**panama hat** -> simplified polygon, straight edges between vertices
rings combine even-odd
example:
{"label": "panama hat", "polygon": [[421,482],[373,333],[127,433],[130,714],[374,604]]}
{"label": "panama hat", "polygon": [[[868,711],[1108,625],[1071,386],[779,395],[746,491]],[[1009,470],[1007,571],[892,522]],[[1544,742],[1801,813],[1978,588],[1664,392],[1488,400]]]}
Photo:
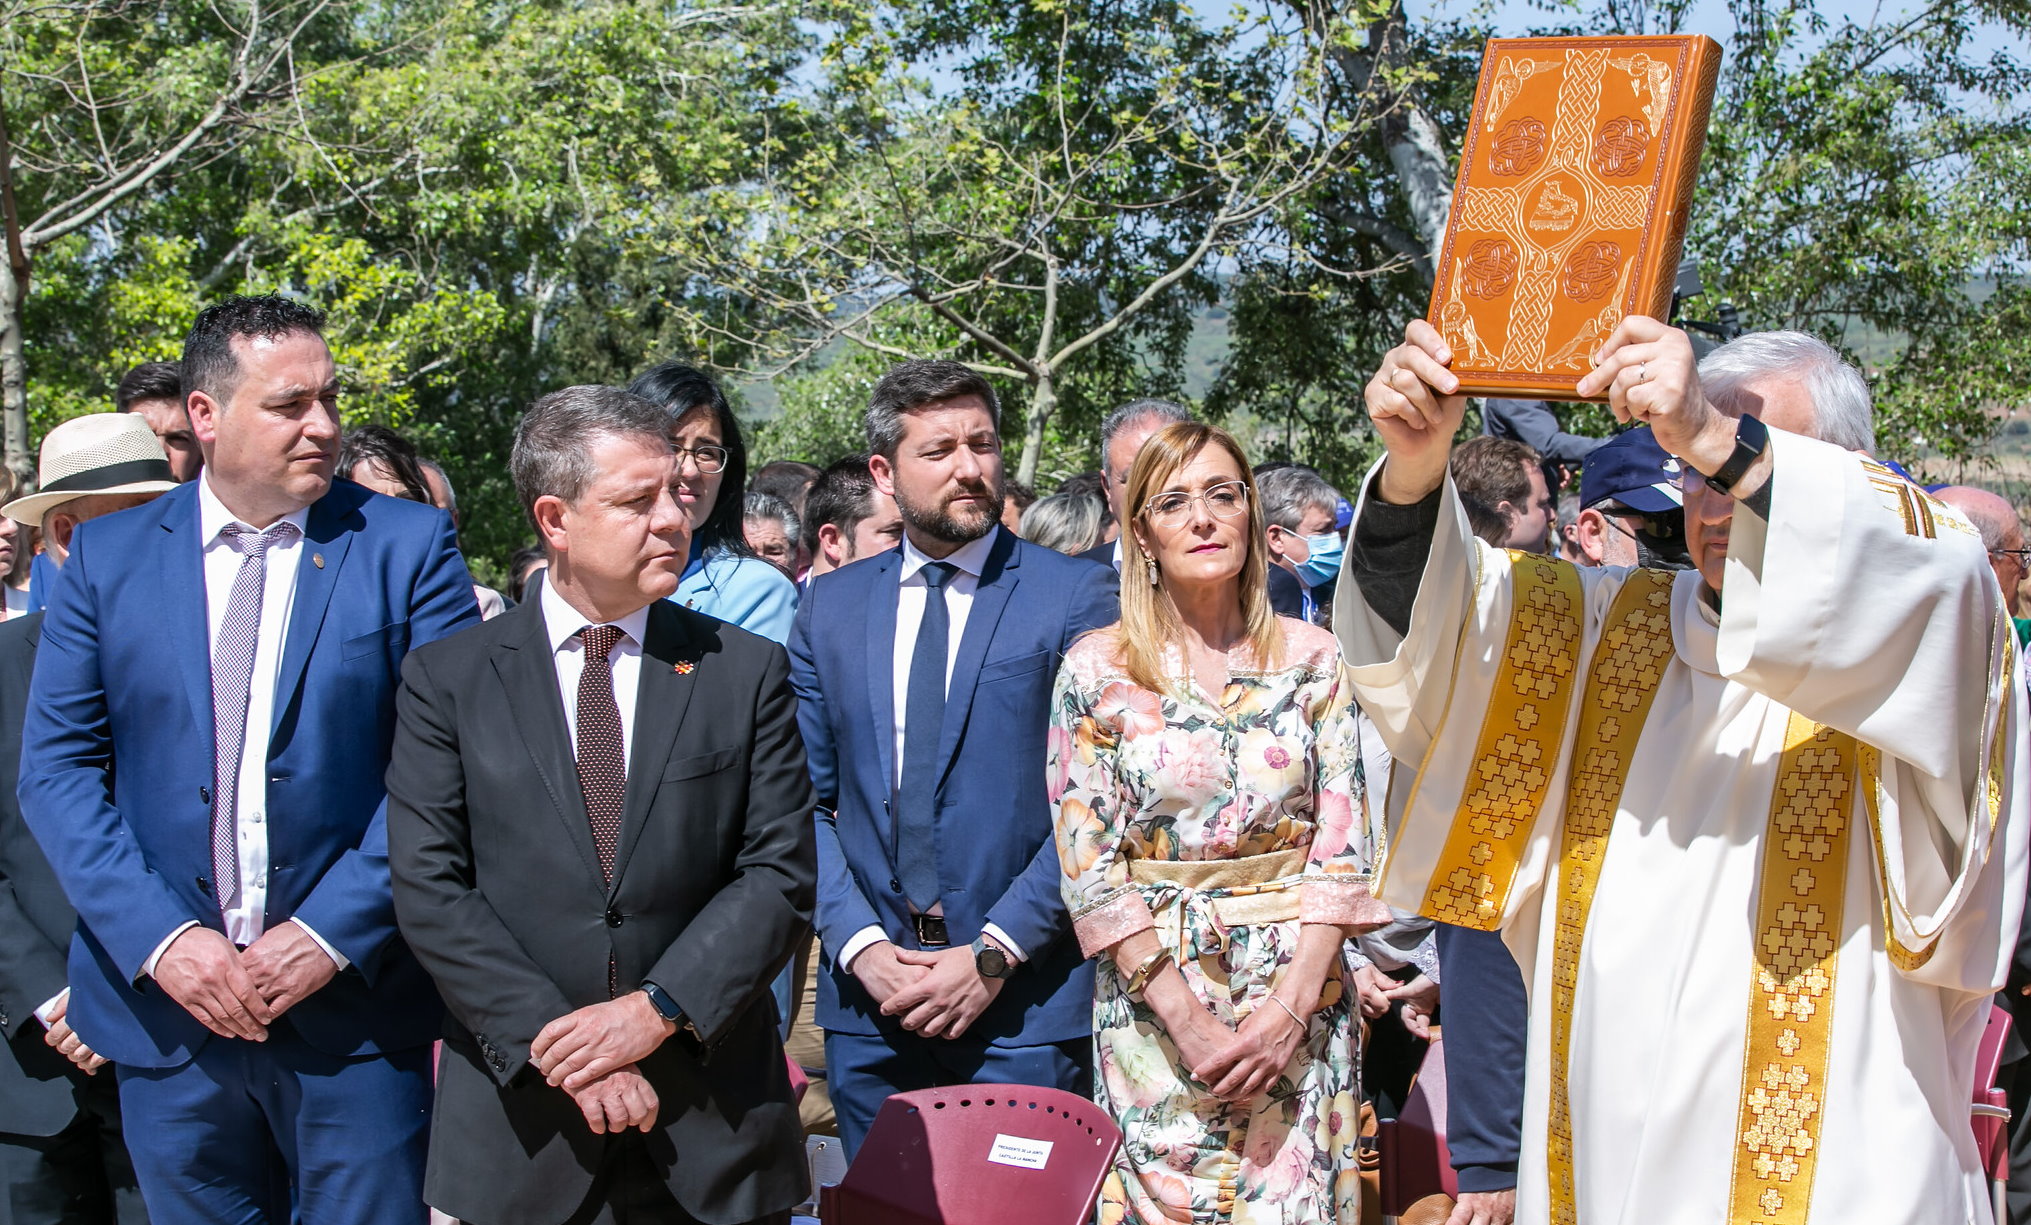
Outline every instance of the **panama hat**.
{"label": "panama hat", "polygon": [[0,505],[0,514],[31,526],[40,527],[47,511],[75,498],[97,494],[158,493],[177,488],[164,449],[145,419],[131,414],[101,413],[77,417],[59,424],[44,437],[39,454],[39,491]]}

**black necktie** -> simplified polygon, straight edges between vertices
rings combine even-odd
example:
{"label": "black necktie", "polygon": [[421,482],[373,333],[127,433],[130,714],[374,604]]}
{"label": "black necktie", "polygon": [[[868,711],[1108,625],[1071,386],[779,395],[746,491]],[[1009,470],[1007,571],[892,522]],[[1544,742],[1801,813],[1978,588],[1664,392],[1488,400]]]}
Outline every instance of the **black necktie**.
{"label": "black necktie", "polygon": [[901,782],[898,791],[898,871],[905,895],[918,912],[929,912],[940,898],[935,831],[939,749],[946,696],[949,632],[949,617],[944,588],[957,568],[947,563],[932,562],[923,567],[925,601],[908,675]]}

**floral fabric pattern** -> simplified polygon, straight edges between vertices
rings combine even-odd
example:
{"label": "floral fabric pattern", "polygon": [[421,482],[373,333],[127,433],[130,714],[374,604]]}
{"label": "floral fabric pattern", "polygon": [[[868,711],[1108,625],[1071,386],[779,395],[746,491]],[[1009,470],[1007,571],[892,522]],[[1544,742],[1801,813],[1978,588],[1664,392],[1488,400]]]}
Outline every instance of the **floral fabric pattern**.
{"label": "floral fabric pattern", "polygon": [[[1153,929],[1196,997],[1227,1025],[1237,1025],[1265,1001],[1293,957],[1303,921],[1374,929],[1391,918],[1369,890],[1381,834],[1364,801],[1357,720],[1330,634],[1285,618],[1286,656],[1276,668],[1249,670],[1239,658],[1217,701],[1194,685],[1154,695],[1126,679],[1106,630],[1075,643],[1061,667],[1053,708],[1050,765],[1064,893],[1083,950],[1097,956],[1139,931]],[[1344,951],[1329,973],[1303,1043],[1271,1090],[1249,1103],[1223,1103],[1193,1081],[1161,1023],[1143,1002],[1130,996],[1112,956],[1100,956],[1095,978],[1096,1097],[1123,1128],[1125,1142],[1099,1201],[1100,1225],[1235,1222],[1245,1225],[1354,1224],[1359,1214],[1357,1147],[1359,1083],[1349,955]],[[1201,893],[1130,876],[1135,861],[1222,861],[1297,851],[1303,863],[1294,918],[1230,924],[1218,917],[1223,899],[1263,891],[1258,885]]]}

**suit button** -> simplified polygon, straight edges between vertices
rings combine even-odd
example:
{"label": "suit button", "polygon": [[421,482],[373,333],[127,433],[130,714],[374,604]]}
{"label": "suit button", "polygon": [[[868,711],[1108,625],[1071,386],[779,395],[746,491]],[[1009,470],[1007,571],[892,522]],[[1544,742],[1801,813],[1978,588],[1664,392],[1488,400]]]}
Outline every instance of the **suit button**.
{"label": "suit button", "polygon": [[888,883],[892,893],[900,894],[902,890],[899,879],[892,877]]}
{"label": "suit button", "polygon": [[200,802],[208,806],[211,804],[211,794],[209,788],[204,786],[200,786],[199,791]]}
{"label": "suit button", "polygon": [[195,882],[201,893],[210,896],[212,892],[211,882],[205,877],[199,876],[195,878]]}
{"label": "suit button", "polygon": [[605,915],[605,923],[612,928],[617,928],[623,925],[624,917],[617,909],[609,909]]}

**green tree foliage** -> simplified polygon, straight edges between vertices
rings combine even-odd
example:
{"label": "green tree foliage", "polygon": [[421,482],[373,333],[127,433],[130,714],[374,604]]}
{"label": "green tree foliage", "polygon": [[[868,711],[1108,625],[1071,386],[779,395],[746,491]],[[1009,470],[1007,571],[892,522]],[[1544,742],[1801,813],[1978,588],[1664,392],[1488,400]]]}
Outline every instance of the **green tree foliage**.
{"label": "green tree foliage", "polygon": [[[696,275],[746,306],[729,338],[757,342],[780,367],[833,351],[839,339],[891,358],[929,353],[953,356],[1021,391],[1007,433],[1022,440],[1017,472],[1026,480],[1051,467],[1054,452],[1090,453],[1092,426],[1106,407],[1134,395],[1175,394],[1192,311],[1217,299],[1220,270],[1279,238],[1278,214],[1287,201],[1343,164],[1360,117],[1340,110],[1324,86],[1323,48],[1338,28],[1311,29],[1280,7],[1211,24],[1179,0],[1023,0],[1015,5],[941,1],[868,6],[852,12],[825,46],[825,83],[813,101],[825,138],[772,161],[747,195],[751,219],[724,242],[694,249]],[[886,338],[897,309],[926,344],[906,349]]]}

